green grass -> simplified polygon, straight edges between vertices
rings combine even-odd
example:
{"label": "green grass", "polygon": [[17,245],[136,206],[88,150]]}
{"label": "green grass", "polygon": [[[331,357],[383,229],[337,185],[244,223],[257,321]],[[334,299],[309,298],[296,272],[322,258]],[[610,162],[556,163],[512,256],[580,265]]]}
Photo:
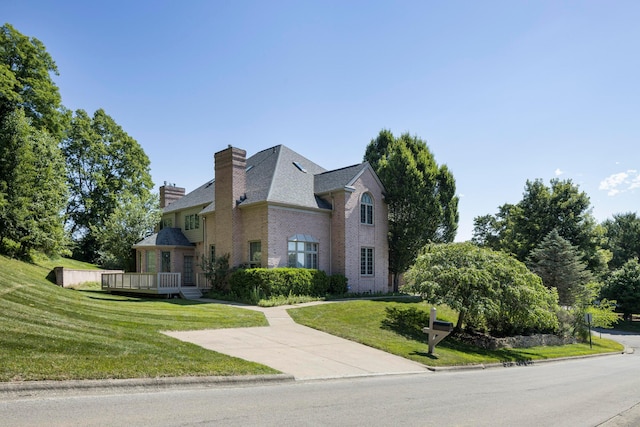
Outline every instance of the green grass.
{"label": "green grass", "polygon": [[249,375],[275,373],[271,368],[224,355],[163,335],[160,331],[259,326],[268,325],[262,313],[225,306],[181,300],[144,299],[111,295],[100,291],[80,291],[60,288],[45,279],[51,268],[49,261],[40,266],[0,257],[0,322],[2,329],[0,336],[0,381],[85,379],[220,375]]}
{"label": "green grass", "polygon": [[[446,338],[436,347],[433,355],[429,355],[426,339],[420,341],[405,337],[389,329],[382,327],[382,323],[386,316],[385,307],[417,307],[428,312],[431,307],[424,303],[377,300],[372,301],[354,301],[305,307],[287,310],[296,322],[325,332],[358,342],[431,366],[447,366],[513,362],[585,355],[605,352],[622,351],[624,346],[612,341],[593,336],[593,350],[588,343],[553,347],[537,347],[522,349],[485,350],[455,341],[451,338]],[[438,319],[454,322],[457,314],[447,307],[438,307]]]}

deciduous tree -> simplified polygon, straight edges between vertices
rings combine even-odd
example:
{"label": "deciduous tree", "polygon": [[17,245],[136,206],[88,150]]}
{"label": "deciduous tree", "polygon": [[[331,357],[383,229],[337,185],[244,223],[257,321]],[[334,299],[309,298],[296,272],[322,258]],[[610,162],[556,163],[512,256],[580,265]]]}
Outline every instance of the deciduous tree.
{"label": "deciduous tree", "polygon": [[599,275],[606,267],[607,257],[600,247],[600,237],[596,223],[591,214],[589,197],[569,180],[552,179],[548,187],[541,180],[527,181],[522,200],[516,204],[506,204],[500,207],[498,213],[494,216],[487,215],[475,218],[474,223],[473,242],[497,250],[502,250],[515,255],[517,259],[524,262],[532,251],[555,228],[559,234],[582,252],[590,270]]}
{"label": "deciduous tree", "polygon": [[613,272],[606,281],[602,291],[602,296],[609,299],[617,301],[618,309],[622,311],[626,319],[631,320],[631,314],[640,313],[640,265],[637,259],[630,259],[623,266]]}
{"label": "deciduous tree", "polygon": [[452,242],[456,234],[458,219],[458,198],[455,194],[455,180],[445,164],[438,167],[432,154],[424,141],[406,133],[397,138],[388,130],[383,130],[368,146],[364,157],[372,166],[380,178],[386,190],[385,197],[389,212],[389,269],[394,277],[394,290],[398,289],[399,275],[405,272],[414,261],[420,249],[429,242]]}
{"label": "deciduous tree", "polygon": [[61,105],[61,99],[58,88],[52,79],[51,74],[58,75],[58,70],[56,64],[45,48],[44,44],[34,37],[30,38],[22,34],[8,23],[0,27],[0,122],[18,108],[22,108],[34,127],[38,129],[45,129],[57,140],[61,138],[65,125],[66,117]]}
{"label": "deciduous tree", "polygon": [[629,260],[635,258],[640,258],[640,217],[635,213],[629,212],[627,213],[613,215],[612,219],[605,220],[602,224],[605,230],[605,240],[604,247],[612,253],[612,258],[608,265],[612,270],[619,268]]}
{"label": "deciduous tree", "polygon": [[126,193],[119,198],[118,205],[107,219],[102,227],[94,230],[99,246],[100,264],[106,267],[124,269],[128,271],[135,271],[135,261],[132,246],[146,237],[152,234],[161,217],[158,196],[150,193],[137,196]]}
{"label": "deciduous tree", "polygon": [[407,284],[402,290],[419,294],[428,301],[435,304],[446,304],[460,313],[455,327],[458,331],[465,325],[472,329],[487,329],[494,334],[505,335],[538,331],[553,331],[559,326],[556,315],[557,305],[557,294],[555,289],[548,289],[544,287],[540,278],[528,270],[525,265],[503,252],[481,248],[471,243],[433,244],[426,246],[406,275]]}
{"label": "deciduous tree", "polygon": [[120,196],[126,193],[145,201],[152,187],[152,182],[149,171],[150,162],[142,147],[130,136],[103,110],[99,109],[90,118],[84,110],[77,110],[62,145],[67,164],[67,180],[70,192],[70,197],[66,212],[66,224],[77,245],[74,256],[87,261],[96,261],[98,254],[98,234],[118,205]]}

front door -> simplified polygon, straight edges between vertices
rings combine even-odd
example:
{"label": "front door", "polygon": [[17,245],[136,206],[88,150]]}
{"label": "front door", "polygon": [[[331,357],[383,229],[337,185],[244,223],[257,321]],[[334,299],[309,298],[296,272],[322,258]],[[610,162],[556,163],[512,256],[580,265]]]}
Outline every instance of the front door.
{"label": "front door", "polygon": [[193,256],[184,256],[183,284],[188,285],[192,285],[194,284],[193,275],[194,275],[193,268]]}

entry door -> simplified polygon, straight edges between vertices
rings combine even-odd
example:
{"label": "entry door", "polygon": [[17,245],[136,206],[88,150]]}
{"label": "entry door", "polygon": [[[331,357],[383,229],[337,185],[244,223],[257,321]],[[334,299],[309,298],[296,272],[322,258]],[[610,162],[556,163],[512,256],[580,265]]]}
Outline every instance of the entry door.
{"label": "entry door", "polygon": [[184,256],[184,262],[183,283],[186,285],[192,285],[194,284],[193,275],[193,256]]}

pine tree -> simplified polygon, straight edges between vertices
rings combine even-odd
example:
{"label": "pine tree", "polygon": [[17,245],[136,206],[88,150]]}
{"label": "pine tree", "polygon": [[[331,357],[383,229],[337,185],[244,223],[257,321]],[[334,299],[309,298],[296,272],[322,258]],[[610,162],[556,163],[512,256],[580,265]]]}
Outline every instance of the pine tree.
{"label": "pine tree", "polygon": [[570,306],[582,298],[586,290],[585,286],[592,278],[591,274],[587,269],[587,265],[582,260],[578,249],[572,245],[558,233],[557,229],[553,229],[531,253],[527,260],[527,264],[531,270],[542,278],[543,284],[549,288],[557,288],[560,305]]}

